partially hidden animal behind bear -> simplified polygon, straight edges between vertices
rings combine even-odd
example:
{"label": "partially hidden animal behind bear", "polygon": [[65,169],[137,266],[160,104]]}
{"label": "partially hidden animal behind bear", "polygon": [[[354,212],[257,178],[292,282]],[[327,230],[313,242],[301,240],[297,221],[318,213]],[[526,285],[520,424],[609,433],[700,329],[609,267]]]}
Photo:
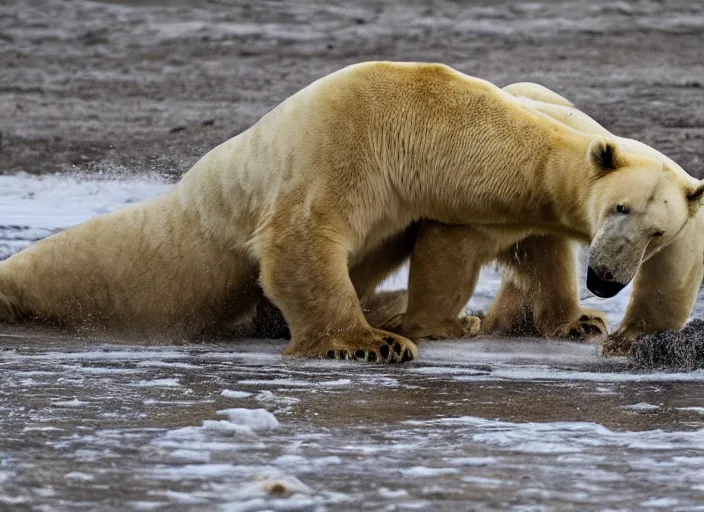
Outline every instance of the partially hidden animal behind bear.
{"label": "partially hidden animal behind bear", "polygon": [[[631,151],[614,139],[580,132],[520,102],[515,96],[491,84],[439,64],[372,62],[350,66],[312,83],[273,109],[251,128],[211,150],[165,195],[91,220],[36,243],[0,264],[1,317],[8,321],[29,318],[69,326],[160,337],[189,337],[206,332],[217,332],[250,310],[265,294],[283,313],[293,337],[285,353],[298,356],[364,359],[368,361],[403,362],[417,357],[417,348],[409,338],[370,326],[360,306],[360,297],[365,297],[414,250],[419,220],[428,219],[442,226],[469,226],[477,236],[463,241],[486,247],[490,257],[511,256],[517,243],[539,234],[555,236],[556,244],[544,253],[546,259],[564,260],[560,239],[591,241],[600,278],[624,284],[635,274],[642,255],[646,260],[672,241],[698,209],[703,184],[669,169],[658,158]],[[411,294],[423,293],[423,285],[445,271],[443,265],[430,267],[411,261]],[[460,274],[452,273],[464,295],[471,294],[476,276],[472,265]],[[439,306],[457,303],[457,297],[428,286]],[[433,249],[444,255],[461,255],[464,247],[447,244]],[[579,309],[562,319],[569,324],[581,326],[583,314]],[[462,327],[456,316],[434,327],[445,330]],[[616,215],[626,205],[631,216]]]}
{"label": "partially hidden animal behind bear", "polygon": [[[639,263],[630,302],[622,324],[603,346],[606,355],[622,355],[628,353],[639,335],[670,329],[680,329],[692,312],[704,273],[704,209],[691,208],[689,221],[665,244],[660,241],[665,234],[659,230],[649,239],[638,238],[638,225],[646,221],[638,207],[634,211],[633,200],[625,198],[611,214],[613,223],[621,233],[620,239],[614,238],[611,245],[596,245],[592,248],[587,285],[598,296],[612,296],[623,288],[633,275],[631,269],[622,277],[622,269],[611,269],[602,262],[626,250],[631,250],[629,266],[633,269]],[[517,335],[536,334],[547,336],[564,335],[567,327],[578,337],[606,333],[605,320],[597,311],[589,311],[580,327],[567,322],[580,309],[574,253],[570,254],[570,237],[551,235],[538,235],[522,239],[510,252],[499,256],[499,262],[509,267],[496,298],[482,323],[483,334]],[[486,262],[495,252],[478,242],[475,227],[445,226],[426,222],[419,231],[419,243],[412,257],[412,268],[425,268],[418,279],[411,274],[409,298],[380,294],[377,299],[377,315],[384,313],[386,320],[379,325],[408,335],[446,323],[461,304],[463,308],[472,290],[460,290],[461,282],[453,277]],[[679,165],[658,151],[638,141],[615,136],[563,97],[537,83],[516,83],[503,88],[515,96],[526,108],[539,111],[581,132],[609,138],[631,153],[646,155],[663,163],[663,173],[676,173],[685,181],[693,180]],[[442,293],[458,299],[451,307],[436,302],[435,296]],[[448,256],[432,248],[449,246],[460,248],[459,252]],[[647,250],[650,244],[658,246],[655,251]],[[657,194],[647,200],[658,201]],[[408,307],[408,313],[397,312]],[[608,272],[608,279],[601,279]]]}
{"label": "partially hidden animal behind bear", "polygon": [[[636,275],[630,301],[624,318],[621,324],[604,345],[604,353],[608,355],[624,355],[630,351],[636,338],[641,335],[665,330],[682,328],[692,312],[704,275],[704,209],[699,208],[692,212],[691,218],[669,244],[642,262]],[[608,131],[586,114],[576,109],[568,100],[537,84],[527,83],[516,83],[503,89],[525,100],[527,107],[536,109],[580,131],[612,138],[632,152],[650,156],[660,160],[669,169],[689,180],[689,175],[678,164],[653,148],[636,140],[618,137]],[[501,300],[494,303],[494,326],[511,324],[511,311],[527,305],[531,299],[527,289],[520,293],[508,283],[503,283]],[[500,318],[503,314],[501,308],[510,313],[508,317]],[[596,277],[593,268],[590,276],[592,280]],[[596,283],[596,294],[600,292]],[[630,215],[629,211],[621,215]]]}

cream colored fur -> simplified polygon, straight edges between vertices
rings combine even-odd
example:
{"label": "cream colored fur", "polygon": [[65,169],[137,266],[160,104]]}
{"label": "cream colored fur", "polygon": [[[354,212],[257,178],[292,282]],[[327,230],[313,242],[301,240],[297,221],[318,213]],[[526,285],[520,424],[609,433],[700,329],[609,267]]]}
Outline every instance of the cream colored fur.
{"label": "cream colored fur", "polygon": [[[455,318],[461,312],[475,285],[480,267],[495,259],[507,269],[499,293],[482,324],[482,331],[487,334],[538,334],[552,337],[559,336],[580,337],[607,334],[605,316],[597,311],[580,307],[576,274],[575,247],[569,237],[551,235],[529,236],[502,252],[495,249],[496,234],[482,228],[426,223],[420,232],[412,260],[407,313],[398,315],[388,326],[411,337],[439,339],[461,335]],[[626,283],[638,269],[632,302],[622,325],[607,345],[606,352],[615,352],[614,346],[628,347],[632,339],[639,334],[667,328],[679,328],[691,312],[701,281],[704,238],[693,235],[701,230],[704,215],[699,207],[700,200],[684,201],[681,193],[670,198],[655,191],[661,184],[654,180],[646,196],[640,188],[633,194],[623,187],[625,181],[613,181],[612,186],[623,193],[623,204],[637,205],[633,221],[626,225],[624,241],[614,236],[614,243],[605,243],[594,252],[609,259],[616,253],[628,253],[627,245],[642,246],[644,250],[632,252],[627,260]],[[572,128],[591,135],[600,135],[617,142],[620,150],[653,158],[663,164],[663,176],[674,177],[683,185],[682,192],[696,189],[701,185],[673,161],[648,146],[633,140],[616,137],[576,108],[566,99],[540,85],[528,83],[518,83],[505,87],[526,108],[544,113]],[[669,218],[671,210],[665,202],[674,200],[681,204],[676,223]],[[660,232],[650,222],[657,216],[664,235],[660,237],[638,236],[639,231],[650,233]],[[676,256],[682,263],[681,267],[671,259]],[[454,247],[456,252],[448,253],[446,247]]]}
{"label": "cream colored fur", "polygon": [[[625,316],[620,326],[605,345],[605,353],[618,354],[628,353],[636,336],[668,329],[680,329],[691,315],[704,275],[704,210],[698,209],[680,232],[671,242],[642,263],[635,280],[630,302]],[[689,175],[675,162],[653,148],[635,140],[615,136],[581,111],[566,107],[562,101],[553,101],[545,95],[544,88],[536,84],[522,83],[508,86],[503,89],[519,96],[525,97],[526,105],[530,108],[536,109],[574,128],[587,133],[612,137],[631,152],[647,155],[657,159],[687,179]]]}
{"label": "cream colored fur", "polygon": [[[220,328],[250,312],[263,293],[282,311],[293,336],[287,354],[404,362],[416,357],[416,347],[407,337],[370,327],[358,300],[367,295],[412,252],[417,220],[430,219],[438,226],[465,225],[482,257],[493,259],[533,234],[590,241],[608,219],[609,213],[625,194],[642,198],[656,192],[669,198],[670,208],[651,216],[673,228],[686,224],[686,195],[699,186],[664,168],[660,162],[598,137],[579,132],[519,102],[514,96],[488,83],[439,64],[373,62],[351,66],[320,79],[280,104],[251,128],[207,153],[167,195],[93,220],[46,239],[0,264],[0,289],[7,319],[33,318],[75,326],[90,325],[104,330],[188,337]],[[423,283],[433,276],[424,273],[413,252],[411,280]],[[468,272],[462,279],[462,294],[471,294],[474,277]],[[604,155],[616,155],[618,170],[604,168]],[[420,325],[414,327],[420,338],[434,333]],[[433,251],[420,235],[416,245]],[[447,246],[433,250],[444,254],[456,251]],[[412,281],[409,311],[413,311],[414,289]],[[447,320],[452,328],[457,324],[456,313]]]}

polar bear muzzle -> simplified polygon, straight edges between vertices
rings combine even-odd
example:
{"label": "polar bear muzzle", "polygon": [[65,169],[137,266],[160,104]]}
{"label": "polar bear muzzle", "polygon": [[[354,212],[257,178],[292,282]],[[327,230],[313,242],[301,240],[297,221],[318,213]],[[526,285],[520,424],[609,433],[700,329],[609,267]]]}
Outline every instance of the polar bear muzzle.
{"label": "polar bear muzzle", "polygon": [[612,280],[612,275],[608,270],[602,269],[596,270],[590,266],[588,267],[586,284],[588,289],[595,295],[601,298],[611,298],[620,292],[626,285],[626,284]]}

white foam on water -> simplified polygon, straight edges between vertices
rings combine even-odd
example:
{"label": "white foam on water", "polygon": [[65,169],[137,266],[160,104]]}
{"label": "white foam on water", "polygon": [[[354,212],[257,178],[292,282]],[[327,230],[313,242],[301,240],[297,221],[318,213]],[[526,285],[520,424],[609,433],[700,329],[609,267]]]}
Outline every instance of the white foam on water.
{"label": "white foam on water", "polygon": [[193,364],[181,362],[157,361],[141,361],[136,364],[137,367],[144,368],[163,368],[186,369],[196,369],[200,367]]}
{"label": "white foam on water", "polygon": [[225,397],[226,398],[246,398],[251,396],[253,394],[250,392],[231,390],[228,389],[221,392],[221,396]]}
{"label": "white foam on water", "polygon": [[199,450],[177,449],[169,454],[169,459],[178,462],[198,462],[209,463],[211,459],[211,451]]}
{"label": "white foam on water", "polygon": [[704,430],[666,432],[662,430],[653,430],[638,432],[616,432],[596,423],[586,422],[554,422],[542,423],[532,422],[516,423],[469,416],[449,417],[425,421],[409,420],[404,423],[416,426],[439,425],[450,425],[457,428],[456,433],[467,432],[472,442],[490,446],[508,451],[538,454],[565,454],[585,452],[597,446],[604,448],[616,448],[639,449],[652,451],[686,449],[701,451],[704,446]]}
{"label": "white foam on water", "polygon": [[330,387],[334,388],[339,387],[346,387],[350,385],[352,381],[349,379],[339,379],[335,380],[324,380],[316,383],[317,386],[322,387]]}
{"label": "white foam on water", "polygon": [[265,409],[256,409],[232,408],[230,409],[218,410],[217,414],[226,416],[230,422],[241,425],[247,426],[253,430],[267,430],[279,428],[280,424],[274,415]]}
{"label": "white foam on water", "polygon": [[189,464],[177,466],[167,466],[153,469],[150,473],[150,476],[158,480],[172,481],[189,480],[203,480],[211,478],[220,478],[243,473],[243,469],[237,465],[228,463],[206,463],[204,464]]}
{"label": "white foam on water", "polygon": [[[162,351],[154,350],[135,350],[125,349],[118,347],[112,346],[108,349],[100,351],[98,346],[95,350],[87,350],[84,352],[61,352],[49,351],[37,354],[25,354],[14,351],[4,351],[0,356],[0,361],[50,361],[54,362],[65,361],[112,361],[110,362],[122,361],[163,359],[186,358],[187,354],[173,350],[166,350]],[[112,371],[116,371],[116,369],[108,369]]]}
{"label": "white foam on water", "polygon": [[76,399],[71,399],[73,400],[59,401],[52,402],[51,406],[57,407],[72,408],[81,407],[90,403],[90,402],[83,401]]}
{"label": "white foam on water", "polygon": [[249,386],[266,386],[289,387],[312,387],[317,386],[315,382],[306,380],[286,379],[276,379],[246,379],[238,381],[238,384]]}
{"label": "white foam on water", "polygon": [[246,424],[236,423],[226,420],[204,420],[201,426],[192,426],[184,427],[167,432],[164,437],[169,438],[204,439],[210,434],[215,433],[222,435],[235,435],[254,436],[254,429],[250,426]]}
{"label": "white foam on water", "polygon": [[178,378],[161,378],[163,379],[145,380],[141,380],[133,384],[137,387],[176,387],[181,386],[180,382]]}
{"label": "white foam on water", "polygon": [[651,412],[656,411],[660,409],[659,405],[650,404],[642,402],[631,405],[623,406],[624,409],[626,409],[638,412]]}
{"label": "white foam on water", "polygon": [[77,481],[86,482],[94,480],[95,476],[93,475],[76,471],[68,473],[64,476],[68,480],[73,480]]}
{"label": "white foam on water", "polygon": [[691,412],[695,412],[700,414],[704,414],[704,407],[681,407],[676,409],[678,409],[678,410]]}
{"label": "white foam on water", "polygon": [[394,490],[384,487],[380,487],[378,490],[379,495],[383,498],[390,499],[395,499],[402,498],[408,496],[408,492],[404,489],[398,489]]}
{"label": "white foam on water", "polygon": [[263,390],[257,394],[254,398],[256,401],[269,406],[274,406],[281,411],[285,411],[290,409],[290,408],[301,400],[298,398],[275,394],[268,390]]}
{"label": "white foam on water", "polygon": [[487,466],[495,463],[499,460],[495,457],[458,457],[454,458],[445,459],[449,464],[457,466]]}
{"label": "white foam on water", "polygon": [[404,476],[411,477],[431,477],[451,475],[459,473],[459,470],[455,468],[438,468],[422,466],[416,466],[406,469],[401,469],[400,471]]}

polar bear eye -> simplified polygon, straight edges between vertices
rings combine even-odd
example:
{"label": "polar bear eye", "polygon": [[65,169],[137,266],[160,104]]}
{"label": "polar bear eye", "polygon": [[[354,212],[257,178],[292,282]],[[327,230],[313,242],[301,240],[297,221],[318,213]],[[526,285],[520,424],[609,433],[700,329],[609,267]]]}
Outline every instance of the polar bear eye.
{"label": "polar bear eye", "polygon": [[660,237],[664,235],[664,232],[662,231],[658,231],[653,234],[653,237]]}
{"label": "polar bear eye", "polygon": [[615,209],[616,212],[622,214],[627,214],[630,212],[630,208],[627,206],[622,204],[618,204]]}

